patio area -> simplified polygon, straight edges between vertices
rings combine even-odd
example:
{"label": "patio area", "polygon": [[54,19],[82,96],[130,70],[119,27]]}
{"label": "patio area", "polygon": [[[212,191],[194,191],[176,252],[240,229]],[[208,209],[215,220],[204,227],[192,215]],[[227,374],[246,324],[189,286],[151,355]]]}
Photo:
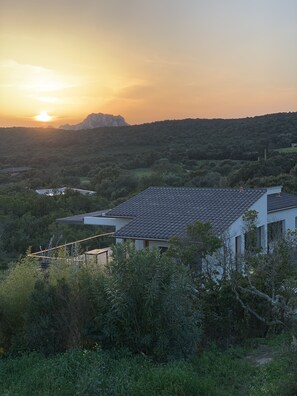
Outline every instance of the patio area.
{"label": "patio area", "polygon": [[31,253],[27,256],[39,259],[41,266],[46,267],[52,262],[56,262],[59,260],[65,259],[79,265],[87,265],[91,263],[95,263],[102,266],[106,265],[112,258],[112,250],[110,246],[104,247],[108,240],[107,238],[112,238],[114,233],[109,233],[99,234],[91,237],[55,246],[54,247],[50,246],[46,249]]}

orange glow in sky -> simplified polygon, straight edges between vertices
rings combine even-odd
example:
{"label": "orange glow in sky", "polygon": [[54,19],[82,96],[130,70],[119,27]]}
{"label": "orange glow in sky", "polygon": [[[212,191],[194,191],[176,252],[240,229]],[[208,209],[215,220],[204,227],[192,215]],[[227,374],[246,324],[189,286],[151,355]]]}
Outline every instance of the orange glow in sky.
{"label": "orange glow in sky", "polygon": [[84,0],[53,0],[46,2],[27,0],[25,6],[22,0],[2,0],[0,10],[0,126],[37,126],[41,122],[50,122],[53,126],[79,122],[89,113],[121,114],[131,124],[165,119],[225,117],[232,118],[287,111],[297,111],[297,0],[150,0],[126,0],[122,2],[114,0]]}
{"label": "orange glow in sky", "polygon": [[52,120],[54,118],[46,113],[48,112],[42,112],[33,118],[36,119],[34,120],[41,122],[48,122]]}

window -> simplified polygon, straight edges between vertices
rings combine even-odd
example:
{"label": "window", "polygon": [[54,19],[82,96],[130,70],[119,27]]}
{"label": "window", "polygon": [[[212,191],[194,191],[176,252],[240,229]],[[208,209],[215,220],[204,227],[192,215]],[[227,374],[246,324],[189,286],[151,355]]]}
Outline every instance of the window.
{"label": "window", "polygon": [[245,233],[244,238],[245,251],[250,253],[254,253],[256,248],[257,248],[258,233],[257,229]]}
{"label": "window", "polygon": [[144,240],[143,242],[143,246],[144,248],[148,248],[149,246],[149,241],[148,240]]}
{"label": "window", "polygon": [[[284,221],[276,221],[278,222],[269,223],[268,226],[268,243],[274,242],[278,240],[283,237],[284,231]],[[295,219],[295,228],[296,226],[296,217]]]}
{"label": "window", "polygon": [[168,249],[168,247],[162,246],[157,247],[159,248],[161,254],[166,252]]}
{"label": "window", "polygon": [[241,246],[242,242],[242,238],[241,235],[235,237],[235,270],[238,271],[239,271],[240,262],[240,258],[242,251]]}
{"label": "window", "polygon": [[257,228],[257,247],[259,248],[264,247],[265,243],[265,236],[264,231],[265,233],[264,226],[262,226]]}
{"label": "window", "polygon": [[256,227],[249,231],[245,233],[244,237],[245,247],[245,251],[251,254],[255,254],[260,252],[261,248],[265,247],[265,230],[264,226],[259,226],[261,227]]}
{"label": "window", "polygon": [[241,253],[241,235],[237,236],[235,238],[235,252],[236,256],[240,255]]}

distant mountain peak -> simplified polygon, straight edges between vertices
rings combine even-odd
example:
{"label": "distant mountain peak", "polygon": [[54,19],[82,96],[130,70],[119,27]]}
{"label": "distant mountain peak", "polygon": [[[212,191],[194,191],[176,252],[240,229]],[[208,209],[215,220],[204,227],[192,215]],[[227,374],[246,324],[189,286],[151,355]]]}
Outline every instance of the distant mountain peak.
{"label": "distant mountain peak", "polygon": [[127,126],[129,125],[122,116],[118,115],[117,116],[109,114],[97,113],[91,113],[80,123],[72,125],[66,124],[59,127],[60,129],[69,130],[74,130],[91,129],[103,127],[114,127]]}

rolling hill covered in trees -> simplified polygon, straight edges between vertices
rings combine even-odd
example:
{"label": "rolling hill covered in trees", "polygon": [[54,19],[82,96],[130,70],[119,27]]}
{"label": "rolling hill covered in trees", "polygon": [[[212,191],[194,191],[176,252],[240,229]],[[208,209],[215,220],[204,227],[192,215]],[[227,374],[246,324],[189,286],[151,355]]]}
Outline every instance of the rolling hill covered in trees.
{"label": "rolling hill covered in trees", "polygon": [[[283,185],[287,192],[297,193],[297,149],[288,147],[297,141],[297,113],[281,113],[251,118],[225,120],[221,119],[191,119],[166,121],[134,126],[114,127],[75,131],[46,128],[0,128],[0,242],[1,262],[23,253],[30,244],[35,250],[46,244],[54,233],[61,234],[67,240],[85,236],[94,230],[76,228],[69,230],[54,223],[56,218],[78,213],[104,209],[115,205],[132,195],[150,186],[185,186],[208,187],[258,186]],[[56,197],[40,197],[34,193],[34,189],[43,188],[57,188],[62,186],[90,189],[97,192],[96,197],[84,197],[72,194]]]}
{"label": "rolling hill covered in trees", "polygon": [[73,131],[45,128],[0,128],[1,148],[0,146],[1,166],[18,164],[27,165],[36,165],[48,162],[52,160],[59,160],[60,164],[76,160],[80,162],[90,158],[108,159],[116,162],[122,159],[125,154],[141,155],[152,151],[162,155],[167,154],[170,158],[207,159],[257,159],[258,155],[262,155],[264,148],[271,149],[289,146],[292,142],[297,142],[297,113],[283,113],[240,119],[192,119],[165,121],[133,126],[104,128],[88,130]]}

